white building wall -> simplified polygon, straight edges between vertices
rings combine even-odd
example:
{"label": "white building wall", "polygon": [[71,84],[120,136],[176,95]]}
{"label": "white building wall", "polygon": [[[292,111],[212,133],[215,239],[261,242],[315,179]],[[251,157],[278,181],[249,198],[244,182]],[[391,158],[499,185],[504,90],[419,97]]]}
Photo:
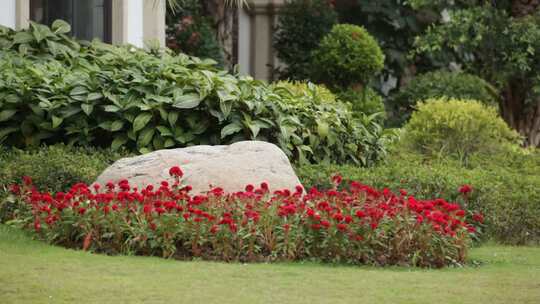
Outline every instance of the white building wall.
{"label": "white building wall", "polygon": [[8,27],[15,29],[16,27],[16,1],[18,0],[1,0],[0,7],[0,25]]}
{"label": "white building wall", "polygon": [[245,9],[239,7],[238,16],[238,64],[239,72],[244,75],[249,75],[252,73],[251,68],[251,64],[250,60],[251,56],[251,23],[250,16]]}
{"label": "white building wall", "polygon": [[144,47],[143,18],[143,0],[130,0],[126,2],[127,8],[127,40],[126,42],[134,45],[138,47]]}

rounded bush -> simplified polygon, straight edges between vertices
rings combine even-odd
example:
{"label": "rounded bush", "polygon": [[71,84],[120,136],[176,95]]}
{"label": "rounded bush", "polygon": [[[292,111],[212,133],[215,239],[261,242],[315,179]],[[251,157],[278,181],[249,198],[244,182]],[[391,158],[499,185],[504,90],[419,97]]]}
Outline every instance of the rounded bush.
{"label": "rounded bush", "polygon": [[410,120],[405,126],[404,144],[411,147],[415,150],[424,153],[441,153],[449,155],[456,155],[464,159],[473,152],[488,153],[517,142],[519,135],[508,127],[495,108],[484,105],[478,101],[472,100],[450,99],[441,98],[439,99],[429,99],[418,104],[417,111],[413,113]]}
{"label": "rounded bush", "polygon": [[321,41],[318,48],[314,52],[314,66],[318,80],[335,86],[348,87],[353,84],[365,84],[375,75],[381,71],[384,66],[384,56],[377,42],[363,27],[347,24],[338,24],[333,27],[330,33],[325,36]]}
{"label": "rounded bush", "polygon": [[416,77],[406,86],[391,100],[396,116],[396,120],[403,122],[408,119],[417,102],[426,100],[430,98],[439,98],[444,97],[460,99],[471,99],[476,100],[488,105],[498,105],[498,90],[481,78],[474,75],[460,72],[453,72],[442,70],[420,74]]}

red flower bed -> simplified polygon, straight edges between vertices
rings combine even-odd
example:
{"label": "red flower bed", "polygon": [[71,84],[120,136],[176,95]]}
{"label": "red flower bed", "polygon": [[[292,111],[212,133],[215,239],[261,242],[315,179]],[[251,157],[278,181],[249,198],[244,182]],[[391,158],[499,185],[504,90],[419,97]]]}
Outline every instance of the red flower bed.
{"label": "red flower bed", "polygon": [[[149,255],[180,258],[200,257],[207,259],[230,261],[263,261],[312,259],[360,264],[395,265],[408,265],[437,267],[464,262],[468,246],[477,228],[466,220],[470,216],[457,204],[438,199],[421,201],[403,191],[398,195],[386,189],[380,191],[354,181],[347,190],[332,190],[321,192],[314,188],[306,192],[299,185],[294,192],[283,190],[270,193],[266,182],[259,186],[247,185],[245,191],[227,194],[220,188],[214,188],[205,195],[190,195],[191,187],[181,185],[182,171],[177,166],[170,169],[173,182],[163,181],[159,187],[148,186],[144,189],[132,188],[126,179],[117,184],[109,183],[105,186],[76,184],[66,193],[41,193],[33,189],[31,179],[26,177],[22,186],[12,186],[12,192],[16,194],[18,207],[13,215],[15,222],[34,231],[42,238],[52,243],[98,252]],[[333,179],[337,187],[342,179],[336,175]],[[475,214],[474,220],[483,221],[481,215]]]}

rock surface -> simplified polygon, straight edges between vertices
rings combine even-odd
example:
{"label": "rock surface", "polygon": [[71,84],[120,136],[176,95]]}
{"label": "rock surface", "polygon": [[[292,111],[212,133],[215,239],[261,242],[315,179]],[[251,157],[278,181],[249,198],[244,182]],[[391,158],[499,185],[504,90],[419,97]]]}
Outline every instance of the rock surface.
{"label": "rock surface", "polygon": [[252,184],[257,187],[263,182],[267,182],[271,190],[284,189],[294,189],[300,182],[284,152],[275,145],[266,142],[256,141],[244,141],[225,146],[209,146],[205,145],[174,149],[160,150],[143,155],[119,160],[105,170],[95,181],[103,185],[110,181],[116,182],[126,178],[132,186],[136,186],[140,189],[150,184],[156,185],[164,180],[171,181],[168,171],[173,166],[180,166],[185,175],[182,179],[184,185],[191,185],[194,193],[204,193],[214,186],[222,187],[227,192],[243,191],[247,184]]}

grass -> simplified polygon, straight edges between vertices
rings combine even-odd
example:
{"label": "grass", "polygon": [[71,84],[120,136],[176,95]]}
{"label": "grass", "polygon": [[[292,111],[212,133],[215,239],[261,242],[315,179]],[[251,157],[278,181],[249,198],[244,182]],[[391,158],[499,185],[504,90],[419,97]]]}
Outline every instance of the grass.
{"label": "grass", "polygon": [[0,302],[5,303],[238,303],[473,303],[540,303],[540,247],[506,247],[494,245],[473,249],[470,258],[483,262],[481,267],[452,268],[440,270],[415,269],[395,267],[389,268],[338,266],[310,263],[276,264],[231,264],[199,261],[183,262],[150,257],[103,256],[51,246],[32,239],[23,232],[0,225]]}

